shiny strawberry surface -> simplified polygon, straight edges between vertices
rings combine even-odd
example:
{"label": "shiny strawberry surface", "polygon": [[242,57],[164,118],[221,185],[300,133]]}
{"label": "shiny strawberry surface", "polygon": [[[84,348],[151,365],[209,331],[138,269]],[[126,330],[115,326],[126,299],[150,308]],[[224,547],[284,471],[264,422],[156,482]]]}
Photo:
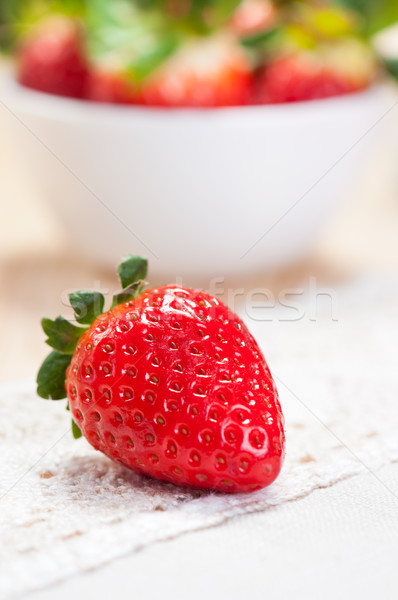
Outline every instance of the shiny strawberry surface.
{"label": "shiny strawberry surface", "polygon": [[284,455],[283,418],[274,381],[259,347],[241,320],[216,298],[201,292],[173,286],[164,286],[144,293],[136,299],[116,307],[98,318],[80,340],[67,373],[66,388],[72,415],[90,444],[113,459],[139,472],[178,484],[231,492],[246,492],[261,488],[273,482],[280,471]]}

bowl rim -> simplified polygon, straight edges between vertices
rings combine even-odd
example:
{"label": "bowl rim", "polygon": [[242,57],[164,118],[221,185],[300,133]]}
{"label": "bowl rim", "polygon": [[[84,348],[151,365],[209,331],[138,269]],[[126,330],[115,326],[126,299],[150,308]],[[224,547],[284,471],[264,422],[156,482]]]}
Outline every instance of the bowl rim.
{"label": "bowl rim", "polygon": [[93,120],[111,121],[115,122],[120,121],[126,122],[126,116],[130,123],[145,122],[149,119],[159,122],[175,123],[176,119],[180,122],[185,121],[204,123],[217,121],[221,122],[230,121],[246,123],[265,121],[284,120],[292,118],[308,117],[325,119],[332,109],[358,109],[361,105],[366,106],[385,95],[388,82],[379,81],[364,89],[356,92],[322,99],[277,104],[221,107],[213,108],[195,108],[191,107],[175,108],[167,108],[116,104],[90,101],[59,96],[28,88],[18,82],[13,67],[0,71],[0,103],[11,112],[15,111],[31,116],[53,120],[59,120],[71,122]]}

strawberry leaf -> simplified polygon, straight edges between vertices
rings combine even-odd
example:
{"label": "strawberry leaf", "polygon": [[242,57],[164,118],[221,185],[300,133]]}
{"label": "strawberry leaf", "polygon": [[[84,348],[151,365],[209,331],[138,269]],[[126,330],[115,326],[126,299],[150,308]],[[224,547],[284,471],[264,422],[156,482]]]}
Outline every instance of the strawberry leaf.
{"label": "strawberry leaf", "polygon": [[140,281],[144,281],[147,275],[148,261],[138,256],[129,255],[124,258],[122,262],[118,268],[118,272],[121,282],[123,290],[124,289]]}
{"label": "strawberry leaf", "polygon": [[80,429],[73,419],[72,419],[71,423],[72,427],[72,432],[74,439],[78,439],[82,437],[82,433]]}
{"label": "strawberry leaf", "polygon": [[179,45],[179,41],[177,37],[171,34],[163,39],[160,37],[152,51],[147,50],[142,56],[137,56],[133,62],[127,67],[127,71],[131,73],[133,81],[138,82],[142,82],[158,67],[170,57],[175,52]]}
{"label": "strawberry leaf", "polygon": [[37,375],[37,392],[39,396],[45,399],[56,400],[60,400],[66,397],[65,381],[66,377],[66,370],[71,361],[71,356],[54,351],[48,355],[48,356],[43,363]]}
{"label": "strawberry leaf", "polygon": [[112,308],[116,306],[129,301],[138,297],[142,291],[144,284],[143,280],[138,282],[124,289],[119,293],[113,296]]}
{"label": "strawberry leaf", "polygon": [[396,80],[398,80],[398,59],[392,58],[382,58],[383,61],[387,70],[392,77]]}
{"label": "strawberry leaf", "polygon": [[118,267],[118,272],[123,289],[120,293],[113,296],[112,308],[123,303],[136,298],[141,293],[144,286],[144,281],[147,275],[148,261],[138,256],[128,255]]}
{"label": "strawberry leaf", "polygon": [[270,29],[253,34],[249,36],[244,37],[240,40],[242,45],[248,48],[257,46],[261,45],[262,46],[273,40],[281,31],[281,27],[277,27]]}
{"label": "strawberry leaf", "polygon": [[62,317],[57,317],[54,321],[47,318],[42,319],[42,327],[48,338],[45,342],[55,350],[61,353],[69,354],[73,354],[78,341],[85,329],[73,325],[68,321]]}
{"label": "strawberry leaf", "polygon": [[378,0],[376,3],[375,0],[338,0],[339,3],[343,5],[344,8],[350,9],[360,14],[363,19],[363,27],[367,35],[370,36],[383,29],[397,22],[398,18],[398,4],[396,0]]}
{"label": "strawberry leaf", "polygon": [[91,325],[95,319],[103,312],[105,299],[101,293],[97,292],[81,290],[83,291],[75,292],[69,295],[69,299],[75,314],[76,321],[81,324]]}

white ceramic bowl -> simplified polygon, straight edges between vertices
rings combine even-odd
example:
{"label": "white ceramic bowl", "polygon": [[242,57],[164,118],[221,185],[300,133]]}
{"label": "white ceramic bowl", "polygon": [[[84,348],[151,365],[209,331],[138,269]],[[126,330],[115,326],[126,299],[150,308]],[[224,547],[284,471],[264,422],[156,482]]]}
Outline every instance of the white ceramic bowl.
{"label": "white ceramic bowl", "polygon": [[[55,97],[21,88],[11,76],[2,81],[0,99],[24,125],[20,127],[25,140],[20,149],[21,159],[32,168],[36,183],[57,211],[68,232],[71,248],[108,265],[116,264],[121,255],[131,252],[147,256],[151,263],[151,276],[155,279],[174,279],[177,275],[189,284],[216,276],[237,277],[277,268],[304,256],[322,231],[322,226],[361,175],[361,170],[377,149],[374,135],[381,127],[375,124],[392,104],[390,94],[381,86],[354,95],[332,99],[286,105],[205,110],[163,110],[95,104]],[[26,143],[26,127],[30,132],[31,142]]]}

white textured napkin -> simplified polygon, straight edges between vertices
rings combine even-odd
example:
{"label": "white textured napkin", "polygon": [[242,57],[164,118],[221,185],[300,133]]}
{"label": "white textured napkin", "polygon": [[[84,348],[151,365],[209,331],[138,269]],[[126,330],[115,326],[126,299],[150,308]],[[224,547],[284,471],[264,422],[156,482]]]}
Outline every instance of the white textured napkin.
{"label": "white textured napkin", "polygon": [[77,573],[93,568],[158,540],[164,540],[184,533],[218,524],[235,515],[262,510],[304,496],[316,488],[329,486],[345,478],[370,470],[376,478],[379,467],[398,460],[398,437],[396,430],[398,387],[396,372],[396,333],[398,329],[398,284],[374,282],[340,290],[334,297],[334,321],[326,314],[311,322],[307,316],[296,322],[277,321],[278,310],[273,313],[274,321],[245,320],[261,345],[276,379],[286,419],[287,457],[281,476],[270,488],[247,495],[227,495],[197,492],[144,478],[112,462],[92,449],[84,440],[73,441],[69,432],[69,417],[62,402],[46,402],[35,397],[33,384],[13,384],[0,388],[0,597],[5,598],[43,587]]}

